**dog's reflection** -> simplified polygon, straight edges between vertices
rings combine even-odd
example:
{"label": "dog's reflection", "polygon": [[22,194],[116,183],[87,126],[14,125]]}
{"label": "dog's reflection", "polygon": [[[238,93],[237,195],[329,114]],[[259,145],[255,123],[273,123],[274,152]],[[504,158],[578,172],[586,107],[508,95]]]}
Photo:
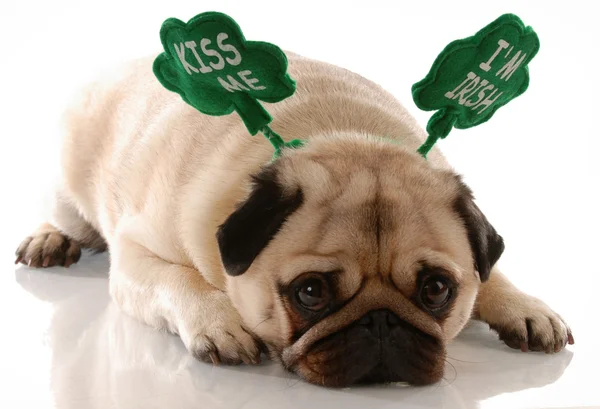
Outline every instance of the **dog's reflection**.
{"label": "dog's reflection", "polygon": [[[145,326],[121,313],[108,298],[108,256],[98,255],[68,269],[31,270],[19,267],[15,277],[23,288],[36,297],[54,304],[54,315],[48,331],[48,342],[53,352],[51,380],[57,408],[173,408],[287,408],[308,407],[315,408],[347,407],[388,407],[392,401],[406,406],[476,408],[479,401],[504,393],[544,386],[557,380],[571,361],[572,353],[567,351],[551,356],[536,353],[524,354],[510,350],[482,325],[472,325],[450,347],[445,378],[440,384],[421,388],[395,385],[376,387],[360,387],[337,390],[316,387],[300,381],[287,373],[277,363],[267,363],[257,367],[214,367],[197,361],[190,356],[178,338]],[[359,394],[364,402],[356,402]]]}

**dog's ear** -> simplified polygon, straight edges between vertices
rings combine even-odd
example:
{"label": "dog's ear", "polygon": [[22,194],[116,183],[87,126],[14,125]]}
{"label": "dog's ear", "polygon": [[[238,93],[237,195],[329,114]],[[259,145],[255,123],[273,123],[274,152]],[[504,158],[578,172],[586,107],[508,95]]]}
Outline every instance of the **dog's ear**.
{"label": "dog's ear", "polygon": [[466,228],[474,260],[475,268],[478,272],[483,283],[489,278],[491,270],[502,254],[504,250],[504,244],[503,239],[496,231],[475,203],[472,191],[462,181],[460,177],[456,176],[459,184],[459,193],[454,203],[454,209],[463,221]]}
{"label": "dog's ear", "polygon": [[290,215],[299,208],[303,201],[303,194],[299,188],[294,191],[283,188],[277,180],[277,172],[273,166],[269,166],[253,177],[253,187],[249,196],[227,219],[219,228],[217,234],[217,239],[223,264],[227,273],[232,276],[238,276],[245,272],[264,248],[268,245]]}

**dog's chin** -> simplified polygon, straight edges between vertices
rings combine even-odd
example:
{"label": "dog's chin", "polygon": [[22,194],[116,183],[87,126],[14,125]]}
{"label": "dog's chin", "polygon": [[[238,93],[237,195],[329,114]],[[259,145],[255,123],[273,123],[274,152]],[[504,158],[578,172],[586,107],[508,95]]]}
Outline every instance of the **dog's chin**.
{"label": "dog's chin", "polygon": [[327,387],[344,387],[352,385],[400,382],[416,385],[425,385],[437,382],[442,378],[446,352],[443,342],[401,321],[392,328],[385,328],[385,333],[377,333],[359,323],[354,323],[347,327],[314,343],[303,356],[287,367],[309,382]]}

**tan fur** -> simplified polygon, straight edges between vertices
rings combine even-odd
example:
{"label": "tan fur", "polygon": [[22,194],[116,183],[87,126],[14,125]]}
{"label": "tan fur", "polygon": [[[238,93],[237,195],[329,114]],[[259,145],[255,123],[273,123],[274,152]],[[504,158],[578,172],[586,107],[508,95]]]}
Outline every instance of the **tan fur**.
{"label": "tan fur", "polygon": [[[123,310],[149,324],[178,333],[190,351],[200,358],[230,362],[257,362],[259,353],[258,337],[284,360],[299,360],[307,345],[348,323],[375,305],[392,309],[416,327],[447,342],[456,336],[470,318],[480,285],[464,226],[451,207],[459,187],[440,151],[434,148],[427,162],[414,153],[425,135],[402,106],[379,86],[343,69],[289,54],[291,76],[298,81],[297,94],[280,104],[264,104],[275,119],[271,127],[287,139],[309,139],[307,147],[286,153],[280,160],[280,176],[286,189],[302,188],[306,201],[244,275],[233,278],[225,275],[215,237],[217,229],[249,193],[251,177],[270,161],[273,150],[262,136],[250,136],[236,113],[225,117],[206,117],[181,101],[179,96],[163,89],[151,72],[151,59],[140,60],[88,88],[67,115],[63,159],[64,180],[57,200],[56,227],[89,247],[102,248],[105,240],[111,251],[110,293]],[[348,298],[364,287],[361,297],[307,332],[301,341],[292,346],[290,316],[275,287],[309,271],[328,271],[341,269],[341,295]],[[555,326],[536,325],[549,345],[567,338],[567,328],[551,310],[516,290],[496,271],[490,281],[482,286],[476,309],[478,317],[507,330],[523,329],[527,317],[549,317]],[[439,323],[409,301],[415,290],[417,269],[423,260],[442,266],[462,285],[450,317]],[[381,239],[374,242],[369,207],[374,205],[381,219]],[[498,307],[505,298],[515,299],[510,309]]]}

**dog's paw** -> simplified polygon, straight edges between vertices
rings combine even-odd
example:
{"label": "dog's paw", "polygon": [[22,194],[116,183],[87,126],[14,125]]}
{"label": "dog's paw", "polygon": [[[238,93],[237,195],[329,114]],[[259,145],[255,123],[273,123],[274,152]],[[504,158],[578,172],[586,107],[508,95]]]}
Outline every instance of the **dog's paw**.
{"label": "dog's paw", "polygon": [[567,344],[574,344],[574,339],[570,329],[561,317],[540,300],[523,293],[517,300],[513,300],[510,306],[503,307],[501,312],[485,319],[489,326],[499,334],[500,339],[506,343],[509,347],[523,351],[543,351],[547,353],[560,352]]}
{"label": "dog's paw", "polygon": [[16,258],[15,264],[22,263],[32,267],[52,267],[58,265],[68,267],[72,264],[76,263],[80,258],[81,254],[80,244],[76,241],[69,238],[63,234],[51,225],[47,224],[42,226],[31,236],[24,239],[18,248],[15,254]]}
{"label": "dog's paw", "polygon": [[180,335],[184,343],[193,356],[202,361],[215,364],[237,365],[241,363],[250,364],[260,364],[261,349],[259,343],[249,331],[244,327],[240,316],[224,293],[216,292],[209,296],[210,300],[203,300],[202,312],[197,312],[198,316],[189,323],[183,325]]}

